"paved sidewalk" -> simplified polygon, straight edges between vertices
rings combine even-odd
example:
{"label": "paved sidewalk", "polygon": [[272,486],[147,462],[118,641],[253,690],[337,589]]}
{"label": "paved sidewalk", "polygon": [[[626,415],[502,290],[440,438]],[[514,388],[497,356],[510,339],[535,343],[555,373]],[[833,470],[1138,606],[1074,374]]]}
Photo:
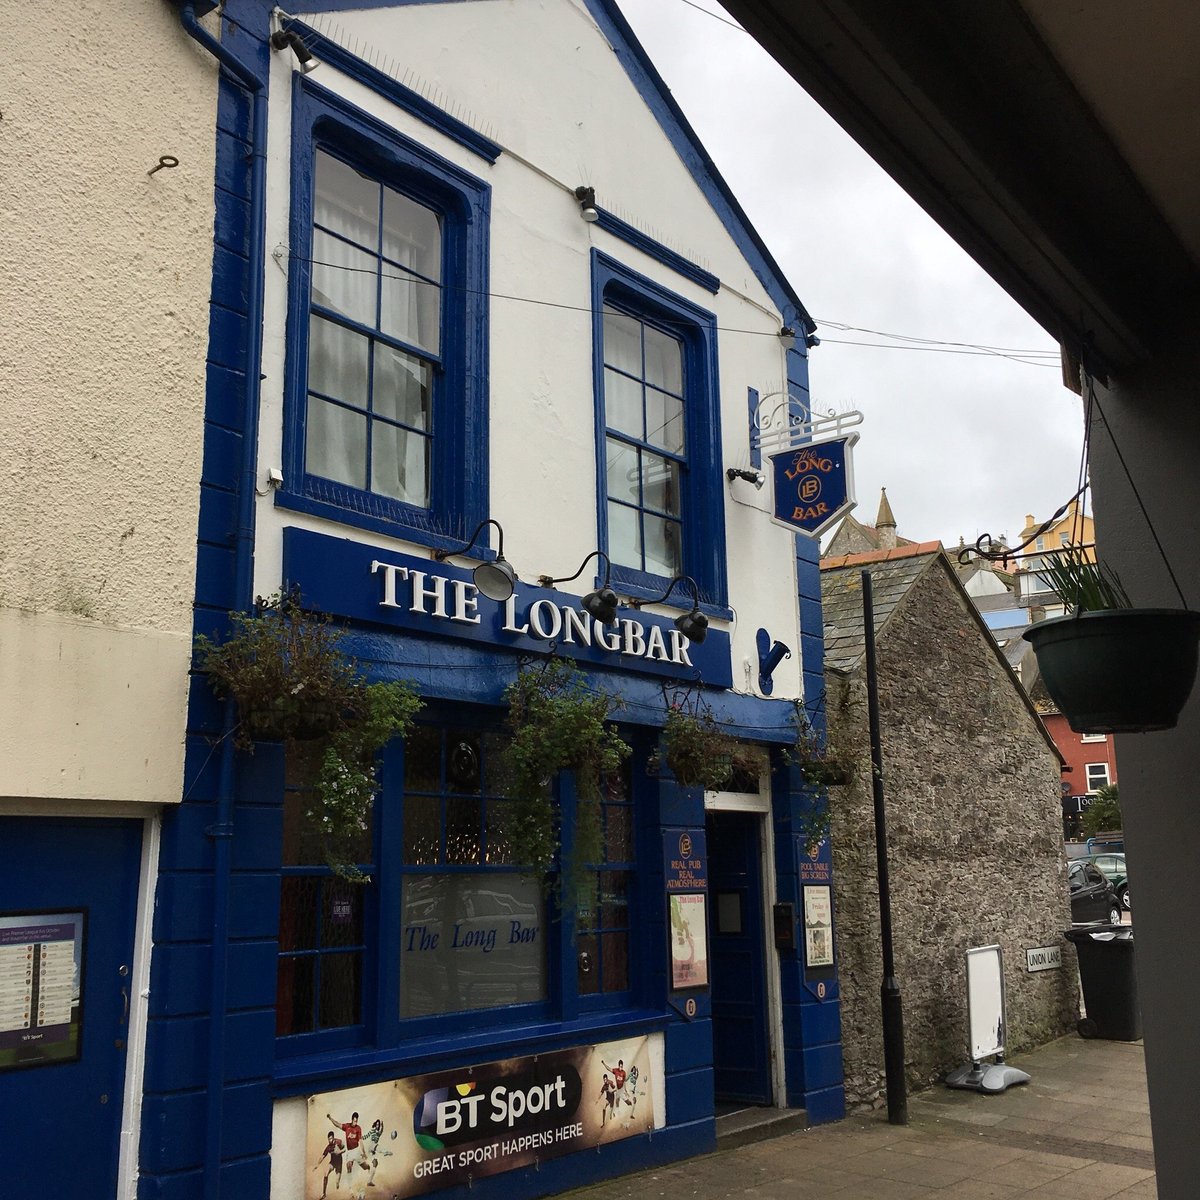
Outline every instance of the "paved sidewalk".
{"label": "paved sidewalk", "polygon": [[1073,1034],[1009,1062],[1031,1073],[1031,1082],[995,1096],[938,1087],[909,1098],[909,1125],[889,1126],[885,1112],[859,1116],[626,1177],[572,1193],[572,1200],[723,1200],[734,1196],[767,1200],[991,1200],[1154,1200],[1156,1188],[1142,1044],[1084,1040]]}

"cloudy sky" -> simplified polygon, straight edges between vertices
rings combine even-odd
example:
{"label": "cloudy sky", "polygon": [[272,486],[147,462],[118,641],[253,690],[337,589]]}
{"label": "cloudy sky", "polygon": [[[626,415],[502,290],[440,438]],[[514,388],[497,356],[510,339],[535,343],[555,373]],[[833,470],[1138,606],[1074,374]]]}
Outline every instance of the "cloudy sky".
{"label": "cloudy sky", "polygon": [[[886,488],[902,535],[918,541],[940,538],[948,548],[985,532],[1016,538],[1027,512],[1043,520],[1075,491],[1082,432],[1081,402],[1062,386],[1054,341],[935,224],[748,35],[697,10],[685,0],[619,0],[621,7],[709,152],[820,329],[821,345],[812,352],[809,377],[817,409],[860,410],[866,415],[856,453],[857,518],[873,524],[881,486]],[[1047,354],[1037,366],[993,354],[946,353],[950,342]],[[880,348],[846,342],[904,344],[837,325],[940,342],[940,350]],[[707,9],[729,19],[713,0],[701,0]]]}

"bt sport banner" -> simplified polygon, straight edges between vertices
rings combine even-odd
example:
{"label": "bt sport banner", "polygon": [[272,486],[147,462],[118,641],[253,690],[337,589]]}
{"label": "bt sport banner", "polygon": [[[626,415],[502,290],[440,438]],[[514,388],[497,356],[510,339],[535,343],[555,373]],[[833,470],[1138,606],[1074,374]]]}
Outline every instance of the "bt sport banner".
{"label": "bt sport banner", "polygon": [[665,1115],[655,1109],[652,1070],[661,1059],[655,1035],[423,1075],[313,1096],[308,1104],[306,1200],[343,1195],[409,1197],[662,1128]]}

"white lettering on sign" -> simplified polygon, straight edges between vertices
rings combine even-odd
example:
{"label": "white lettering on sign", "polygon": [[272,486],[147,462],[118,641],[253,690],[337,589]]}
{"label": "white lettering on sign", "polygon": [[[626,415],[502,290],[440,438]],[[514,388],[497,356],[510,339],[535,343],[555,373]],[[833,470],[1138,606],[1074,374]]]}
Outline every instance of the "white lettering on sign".
{"label": "white lettering on sign", "polygon": [[[504,602],[501,632],[551,642],[561,637],[566,643],[599,647],[616,655],[693,667],[688,651],[692,642],[678,630],[646,625],[632,618],[623,618],[610,629],[598,623],[585,612],[541,598],[531,604],[523,622],[518,615],[519,595],[515,593]],[[475,584],[373,559],[369,572],[382,577],[380,607],[462,624],[480,625],[479,594]]]}
{"label": "white lettering on sign", "polygon": [[1031,973],[1044,970],[1061,968],[1062,964],[1061,946],[1049,946],[1027,949],[1027,971]]}

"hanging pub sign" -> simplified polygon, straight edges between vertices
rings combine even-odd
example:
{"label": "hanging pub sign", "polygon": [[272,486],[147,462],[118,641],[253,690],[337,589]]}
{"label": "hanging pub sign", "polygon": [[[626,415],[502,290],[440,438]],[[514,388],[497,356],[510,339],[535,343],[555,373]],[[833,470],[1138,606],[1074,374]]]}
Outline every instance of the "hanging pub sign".
{"label": "hanging pub sign", "polygon": [[798,446],[770,456],[774,503],[772,517],[775,522],[806,536],[816,538],[826,531],[832,524],[855,507],[851,451],[859,435],[855,433],[841,438]]}

